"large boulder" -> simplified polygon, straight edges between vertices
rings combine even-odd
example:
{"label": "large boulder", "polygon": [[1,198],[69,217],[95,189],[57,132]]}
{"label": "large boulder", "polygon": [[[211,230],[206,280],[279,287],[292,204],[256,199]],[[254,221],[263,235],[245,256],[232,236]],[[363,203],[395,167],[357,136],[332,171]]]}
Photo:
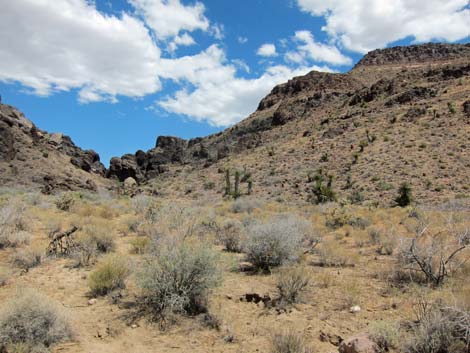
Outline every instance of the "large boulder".
{"label": "large boulder", "polygon": [[183,139],[177,137],[169,136],[158,136],[156,143],[156,149],[160,149],[163,155],[168,158],[172,162],[182,162],[184,157],[184,153],[187,147],[187,141]]}
{"label": "large boulder", "polygon": [[345,340],[340,344],[339,349],[339,353],[378,353],[378,347],[370,338],[366,333],[360,333]]}
{"label": "large boulder", "polygon": [[106,176],[109,178],[115,178],[120,181],[124,181],[130,177],[136,180],[142,179],[141,173],[137,165],[137,162],[134,155],[127,154],[121,157],[113,157],[110,162],[110,166]]}

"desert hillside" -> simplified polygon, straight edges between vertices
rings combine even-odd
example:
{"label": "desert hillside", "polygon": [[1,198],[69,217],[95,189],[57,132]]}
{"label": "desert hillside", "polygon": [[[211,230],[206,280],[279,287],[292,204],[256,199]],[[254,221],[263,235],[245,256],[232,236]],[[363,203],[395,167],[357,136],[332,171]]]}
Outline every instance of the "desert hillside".
{"label": "desert hillside", "polygon": [[112,159],[108,176],[122,181],[131,176],[140,183],[149,185],[154,192],[164,194],[178,192],[181,196],[190,194],[195,197],[220,195],[224,189],[225,170],[243,173],[245,182],[251,179],[253,194],[260,197],[292,201],[309,199],[311,195],[312,177],[321,170],[333,177],[333,186],[339,198],[370,201],[390,205],[400,184],[409,183],[415,192],[416,200],[421,203],[432,203],[468,195],[470,159],[468,144],[470,129],[470,45],[426,44],[416,46],[392,48],[370,52],[347,74],[336,74],[313,72],[276,87],[260,103],[257,111],[238,124],[218,134],[187,141],[174,137],[158,137],[155,149]]}

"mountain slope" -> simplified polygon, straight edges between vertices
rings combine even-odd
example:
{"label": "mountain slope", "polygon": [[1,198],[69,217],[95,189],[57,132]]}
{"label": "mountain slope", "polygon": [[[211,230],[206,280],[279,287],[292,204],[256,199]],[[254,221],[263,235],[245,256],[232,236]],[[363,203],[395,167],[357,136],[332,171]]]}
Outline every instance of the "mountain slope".
{"label": "mountain slope", "polygon": [[171,137],[159,137],[155,148],[147,152],[142,151],[112,160],[108,177],[123,180],[130,175],[142,183],[147,183],[158,192],[204,195],[210,198],[223,191],[224,184],[224,170],[244,170],[253,182],[254,195],[291,200],[308,200],[311,188],[311,175],[320,169],[334,176],[334,187],[340,197],[363,198],[389,204],[396,195],[396,190],[402,182],[410,182],[418,202],[433,202],[455,196],[468,195],[470,158],[468,149],[470,102],[470,45],[446,44],[425,44],[415,46],[390,48],[369,53],[348,74],[336,74],[313,72],[276,87],[260,103],[257,111],[238,124],[218,134],[187,141]]}
{"label": "mountain slope", "polygon": [[83,189],[96,191],[98,187],[110,184],[104,177],[106,170],[100,160],[98,154],[91,150],[84,151],[75,145],[69,137],[59,133],[51,134],[39,129],[20,112],[12,106],[0,104],[0,183],[6,187],[13,187],[40,188],[43,192],[48,193],[57,190],[78,190]]}

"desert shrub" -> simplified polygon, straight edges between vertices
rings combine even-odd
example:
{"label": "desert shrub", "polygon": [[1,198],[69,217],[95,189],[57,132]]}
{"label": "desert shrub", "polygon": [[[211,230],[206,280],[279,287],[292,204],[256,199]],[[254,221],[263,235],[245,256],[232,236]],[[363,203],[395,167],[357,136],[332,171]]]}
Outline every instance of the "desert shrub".
{"label": "desert shrub", "polygon": [[30,240],[32,236],[29,232],[23,231],[14,231],[10,232],[6,232],[2,235],[0,235],[0,248],[4,247],[8,247],[15,248],[24,245],[29,244]]}
{"label": "desert shrub", "polygon": [[231,207],[231,211],[234,213],[250,213],[255,209],[260,207],[260,202],[256,200],[248,198],[238,198],[232,203]]}
{"label": "desert shrub", "polygon": [[332,242],[324,242],[321,247],[317,251],[319,257],[319,261],[318,265],[328,267],[341,267],[354,266],[357,261],[357,254],[353,254],[345,249]]}
{"label": "desert shrub", "polygon": [[352,217],[350,213],[347,208],[343,207],[333,207],[325,212],[326,222],[325,220],[325,225],[330,228],[335,229],[341,228],[342,227],[347,224],[351,221]]}
{"label": "desert shrub", "polygon": [[365,229],[366,228],[371,224],[371,221],[368,219],[360,217],[352,217],[347,221],[347,225],[348,224],[355,228]]}
{"label": "desert shrub", "polygon": [[225,220],[220,227],[217,232],[217,238],[218,242],[224,246],[227,251],[232,252],[242,252],[243,225],[239,221],[233,220]]}
{"label": "desert shrub", "polygon": [[23,249],[18,251],[13,255],[12,262],[17,266],[24,269],[29,269],[40,265],[43,259],[44,254],[42,249],[35,247],[29,247],[31,248]]}
{"label": "desert shrub", "polygon": [[397,324],[385,321],[378,321],[370,323],[368,331],[369,331],[369,337],[375,342],[380,353],[388,352],[391,350],[398,348],[400,341],[400,333],[399,328]]}
{"label": "desert shrub", "polygon": [[293,304],[299,302],[302,292],[306,289],[309,284],[310,280],[310,275],[306,268],[298,266],[280,270],[278,275],[276,285],[278,292],[278,302],[281,306]]}
{"label": "desert shrub", "polygon": [[370,227],[368,230],[368,234],[371,242],[373,244],[379,244],[381,240],[382,236],[382,234],[380,230],[374,227]]}
{"label": "desert shrub", "polygon": [[29,353],[33,347],[37,349],[41,347],[47,348],[58,342],[70,339],[72,335],[71,330],[65,318],[56,305],[46,297],[31,290],[27,290],[19,293],[18,295],[8,301],[3,303],[0,312],[0,351],[7,351],[11,346],[16,347],[22,346],[27,348]]}
{"label": "desert shrub", "polygon": [[161,245],[159,251],[148,255],[143,264],[138,279],[138,284],[142,290],[142,302],[146,310],[157,320],[164,319],[169,313],[190,314],[195,314],[206,311],[208,294],[219,282],[220,274],[217,255],[206,244],[195,245],[183,243],[176,244],[169,242]]}
{"label": "desert shrub", "polygon": [[307,353],[308,351],[305,345],[305,342],[302,336],[292,330],[289,330],[284,332],[279,332],[272,335],[271,340],[271,353]]}
{"label": "desert shrub", "polygon": [[88,282],[92,295],[96,296],[105,295],[113,290],[125,288],[125,279],[130,275],[129,264],[127,260],[117,256],[111,256],[98,265],[98,267],[90,274]]}
{"label": "desert shrub", "polygon": [[467,353],[470,346],[470,315],[468,311],[461,309],[438,306],[434,306],[423,315],[418,323],[412,327],[409,337],[403,344],[402,351],[406,353]]}
{"label": "desert shrub", "polygon": [[413,200],[412,191],[411,186],[407,183],[402,183],[399,188],[398,191],[398,195],[395,199],[396,204],[401,207],[405,207],[409,205],[410,205]]}
{"label": "desert shrub", "polygon": [[4,286],[7,282],[10,277],[10,271],[9,271],[6,269],[0,267],[0,287]]}
{"label": "desert shrub", "polygon": [[57,208],[58,209],[62,211],[70,211],[75,202],[74,194],[66,192],[57,196],[55,200],[55,204]]}
{"label": "desert shrub", "polygon": [[147,209],[149,208],[153,201],[152,197],[145,195],[138,195],[134,197],[133,197],[131,201],[131,206],[134,210],[136,214],[144,214]]}
{"label": "desert shrub", "polygon": [[434,234],[430,234],[427,225],[423,224],[417,226],[416,235],[412,238],[401,239],[399,250],[397,253],[397,262],[400,267],[409,273],[411,279],[417,275],[425,278],[425,281],[435,287],[439,286],[454,272],[462,266],[459,256],[468,249],[468,229],[461,232],[455,232],[451,229],[447,229],[447,235],[440,232]]}
{"label": "desert shrub", "polygon": [[96,259],[97,254],[97,250],[96,243],[92,237],[88,236],[83,236],[78,238],[72,252],[71,252],[70,256],[74,261],[74,267],[83,267],[88,266],[94,263]]}
{"label": "desert shrub", "polygon": [[89,227],[84,229],[86,234],[88,234],[91,239],[96,245],[96,250],[101,253],[108,253],[113,251],[115,247],[115,242],[114,237],[110,231],[99,227]]}
{"label": "desert shrub", "polygon": [[130,241],[131,248],[132,246],[131,252],[135,254],[144,254],[149,245],[150,241],[149,238],[145,237],[138,237]]}
{"label": "desert shrub", "polygon": [[31,236],[27,231],[28,225],[28,219],[26,216],[26,208],[23,204],[16,202],[12,202],[0,208],[0,248],[5,247],[14,247],[28,243]]}
{"label": "desert shrub", "polygon": [[249,226],[247,230],[247,238],[244,247],[248,260],[258,269],[268,271],[273,267],[280,266],[287,262],[298,260],[302,242],[308,233],[310,226],[309,222],[303,219],[290,215],[285,215],[272,218],[267,223],[261,224],[254,223]]}
{"label": "desert shrub", "polygon": [[333,176],[329,175],[325,175],[321,169],[314,175],[309,177],[309,180],[313,181],[314,183],[311,189],[312,194],[311,197],[312,202],[319,204],[325,203],[327,202],[336,201],[336,194],[333,189]]}

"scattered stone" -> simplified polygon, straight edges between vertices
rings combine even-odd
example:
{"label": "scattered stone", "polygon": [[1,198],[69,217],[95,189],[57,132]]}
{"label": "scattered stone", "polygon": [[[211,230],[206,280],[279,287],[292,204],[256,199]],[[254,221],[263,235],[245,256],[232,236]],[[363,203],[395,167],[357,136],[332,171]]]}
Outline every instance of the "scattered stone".
{"label": "scattered stone", "polygon": [[97,300],[93,298],[89,300],[88,301],[88,305],[91,305],[89,306],[96,304],[97,302]]}
{"label": "scattered stone", "polygon": [[372,341],[366,333],[361,333],[344,340],[339,346],[339,353],[377,353],[378,349],[377,345]]}
{"label": "scattered stone", "polygon": [[361,311],[361,307],[357,305],[353,306],[352,306],[349,311],[352,313],[356,313]]}

